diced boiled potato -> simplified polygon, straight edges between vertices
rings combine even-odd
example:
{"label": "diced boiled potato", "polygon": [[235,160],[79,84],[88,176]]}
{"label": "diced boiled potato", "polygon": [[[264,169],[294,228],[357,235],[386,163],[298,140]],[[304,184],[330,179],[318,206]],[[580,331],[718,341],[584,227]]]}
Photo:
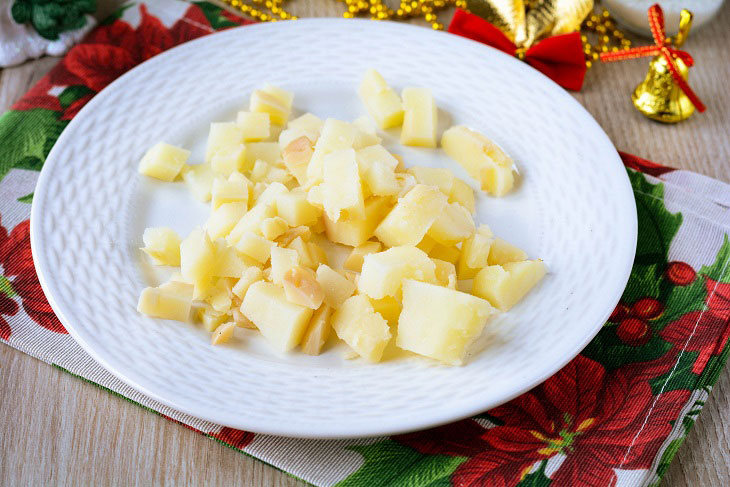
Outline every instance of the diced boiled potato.
{"label": "diced boiled potato", "polygon": [[324,125],[324,121],[311,113],[306,113],[299,117],[288,122],[287,126],[289,129],[298,130],[314,135],[314,138],[309,140],[315,141],[319,136]]}
{"label": "diced boiled potato", "polygon": [[524,251],[500,238],[495,238],[491,245],[488,257],[488,265],[502,265],[511,262],[515,262],[527,260],[527,253]]}
{"label": "diced boiled potato", "polygon": [[482,190],[494,196],[502,196],[512,189],[514,184],[513,161],[504,153],[500,147],[486,137],[464,126],[454,126],[445,131],[442,137],[441,144],[447,155],[457,162],[475,179],[480,182]]}
{"label": "diced boiled potato", "polygon": [[281,151],[278,142],[251,142],[245,144],[246,150],[245,166],[247,171],[253,168],[256,161],[262,161],[274,166],[280,161]]}
{"label": "diced boiled potato", "polygon": [[326,214],[323,217],[327,237],[334,242],[352,246],[359,246],[373,236],[374,231],[391,209],[391,203],[388,197],[375,197],[370,198],[364,202],[364,218],[351,218],[341,219],[336,222],[328,218]]}
{"label": "diced boiled potato", "polygon": [[218,279],[212,287],[207,293],[206,300],[211,306],[213,310],[223,313],[228,313],[232,306],[232,301],[230,289],[225,279]]}
{"label": "diced boiled potato", "polygon": [[223,147],[213,154],[211,161],[211,168],[214,172],[219,173],[225,176],[229,176],[233,173],[245,170],[247,168],[245,155],[246,151],[246,146],[242,144],[238,146],[229,148],[227,147]]}
{"label": "diced boiled potato", "polygon": [[381,145],[372,145],[357,151],[356,156],[362,178],[369,190],[372,194],[382,196],[399,194],[400,186],[396,177],[395,171],[398,161]]}
{"label": "diced boiled potato", "polygon": [[403,126],[400,139],[402,144],[406,145],[435,148],[437,145],[437,138],[438,110],[434,99],[429,89],[425,88],[405,88],[402,93],[403,106],[404,110]]}
{"label": "diced boiled potato", "polygon": [[330,334],[331,327],[330,320],[332,309],[324,303],[320,308],[315,311],[305,332],[301,342],[301,348],[303,353],[310,355],[319,355]]}
{"label": "diced boiled potato", "polygon": [[264,88],[253,92],[250,99],[250,111],[255,112],[269,113],[271,123],[278,125],[282,125],[286,123],[291,111],[294,94],[268,84]]}
{"label": "diced boiled potato", "polygon": [[503,311],[509,310],[529,292],[546,274],[547,268],[541,260],[527,260],[519,262],[507,262],[503,266],[495,265],[486,267],[479,272],[474,279],[474,284],[472,290],[473,294],[487,300],[494,306]]}
{"label": "diced boiled potato", "polygon": [[154,288],[150,287],[143,289],[139,299],[137,308],[138,312],[154,317],[179,321],[187,321],[189,317],[193,292],[193,287],[188,284],[177,282]]}
{"label": "diced boiled potato", "polygon": [[396,346],[435,359],[450,365],[462,365],[468,346],[482,333],[487,320],[494,310],[487,301],[462,292],[431,284],[407,279],[403,285],[403,309],[399,318]]}
{"label": "diced boiled potato", "polygon": [[285,233],[289,229],[289,225],[287,223],[283,218],[276,216],[276,217],[264,219],[261,223],[261,230],[262,236],[268,240],[274,240]]}
{"label": "diced boiled potato", "polygon": [[370,254],[380,252],[382,248],[382,243],[375,241],[367,241],[362,244],[353,248],[353,249],[345,261],[343,265],[345,269],[351,270],[356,272],[360,272],[362,268],[364,256]]}
{"label": "diced boiled potato", "polygon": [[277,182],[286,185],[294,179],[287,169],[279,167],[271,167],[264,178],[264,182],[269,183]]}
{"label": "diced boiled potato", "polygon": [[463,241],[475,232],[475,225],[470,213],[467,209],[457,203],[450,203],[445,206],[439,216],[428,230],[428,235],[437,242],[447,246],[451,246]]}
{"label": "diced boiled potato", "polygon": [[180,246],[181,240],[175,231],[167,227],[145,228],[143,235],[143,241],[145,245],[141,250],[148,254],[155,265],[180,266]]}
{"label": "diced boiled potato", "polygon": [[296,250],[292,249],[277,247],[273,247],[270,252],[271,260],[271,274],[270,279],[273,283],[281,285],[285,274],[291,268],[299,266],[299,257]]}
{"label": "diced boiled potato", "polygon": [[[321,216],[314,224],[310,226],[311,232],[316,234],[320,234],[324,233],[326,229],[325,226],[323,218]],[[365,207],[367,208],[367,200],[365,203]]]}
{"label": "diced boiled potato", "polygon": [[230,317],[227,313],[215,311],[207,302],[206,304],[197,311],[197,320],[201,322],[206,331],[212,332],[221,324],[228,321]]}
{"label": "diced boiled potato", "polygon": [[243,233],[250,232],[261,234],[261,223],[266,219],[276,216],[276,199],[278,195],[288,191],[286,187],[278,183],[271,183],[259,196],[255,205],[244,215],[230,232],[226,239],[230,245],[235,245],[238,241]]}
{"label": "diced boiled potato", "polygon": [[310,187],[320,183],[324,177],[324,159],[327,154],[339,150],[352,148],[357,134],[357,130],[352,124],[334,119],[326,119],[322,128],[321,134],[316,144],[310,161],[307,167],[307,185]]}
{"label": "diced boiled potato", "polygon": [[319,267],[320,264],[328,264],[328,257],[326,252],[320,246],[313,242],[307,242],[310,257],[312,264],[311,266],[313,269]]}
{"label": "diced boiled potato", "polygon": [[436,243],[428,253],[432,258],[446,261],[455,264],[458,262],[460,254],[460,249],[454,246],[447,246],[440,244]]}
{"label": "diced boiled potato", "polygon": [[272,167],[269,163],[259,159],[260,160],[256,160],[250,172],[250,179],[255,183],[262,182],[266,182],[267,175]]}
{"label": "diced boiled potato", "polygon": [[233,294],[237,296],[239,299],[243,299],[250,285],[258,281],[263,279],[263,275],[262,270],[258,267],[252,266],[245,269],[241,275],[240,279],[235,284],[232,289]]}
{"label": "diced boiled potato", "polygon": [[324,158],[324,176],[323,201],[324,209],[329,219],[336,222],[340,219],[343,211],[356,218],[361,218],[364,214],[364,202],[355,152],[352,148],[330,152]]}
{"label": "diced boiled potato", "polygon": [[207,233],[200,228],[196,228],[180,243],[180,260],[181,274],[186,281],[194,284],[195,288],[195,297],[204,294],[211,285],[212,271],[215,265],[215,249]]}
{"label": "diced boiled potato", "polygon": [[278,196],[276,202],[277,211],[278,215],[286,221],[290,227],[294,227],[303,225],[307,226],[315,223],[321,214],[321,210],[312,205],[307,199],[307,193],[301,190],[293,190],[287,193],[283,193]]}
{"label": "diced boiled potato", "polygon": [[287,168],[296,179],[299,184],[303,185],[307,183],[307,168],[312,157],[313,153],[312,141],[307,136],[300,136],[287,144],[282,151],[283,162]]}
{"label": "diced boiled potato", "polygon": [[249,191],[252,184],[242,173],[234,172],[226,179],[217,178],[213,180],[211,191],[211,200],[213,209],[216,209],[225,203],[244,202],[248,207],[249,195]]}
{"label": "diced boiled potato", "polygon": [[422,251],[414,247],[392,247],[386,251],[365,255],[358,287],[359,291],[374,299],[380,299],[387,296],[398,296],[403,279],[414,279],[431,282],[435,282],[435,263]]}
{"label": "diced boiled potato", "polygon": [[480,269],[488,265],[488,257],[493,238],[488,237],[478,231],[462,243],[462,247],[457,267],[458,275],[460,280],[472,279]]}
{"label": "diced boiled potato", "polygon": [[226,203],[221,205],[212,212],[206,223],[206,229],[211,239],[227,236],[230,231],[234,227],[247,211],[247,203],[243,202]]}
{"label": "diced boiled potato", "polygon": [[437,283],[445,287],[452,289],[456,289],[457,279],[457,275],[455,266],[453,263],[434,258],[432,260],[435,265],[435,275]]}
{"label": "diced boiled potato", "polygon": [[387,296],[380,299],[374,299],[370,298],[370,301],[375,311],[381,315],[387,321],[390,326],[397,326],[399,316],[402,308],[400,302],[395,298],[391,296]]}
{"label": "diced boiled potato", "polygon": [[437,186],[447,197],[451,194],[454,184],[455,178],[453,174],[450,170],[443,168],[435,168],[419,166],[414,166],[407,169],[407,172],[415,177],[418,183],[430,186]]}
{"label": "diced boiled potato", "polygon": [[447,197],[435,187],[417,184],[403,197],[398,202],[391,212],[386,216],[374,232],[376,237],[387,246],[409,245],[414,246],[418,244],[431,226],[441,213],[447,204]]}
{"label": "diced boiled potato", "polygon": [[308,189],[307,194],[307,201],[314,206],[318,208],[323,209],[324,203],[324,187],[321,183]]}
{"label": "diced boiled potato", "polygon": [[190,151],[185,150],[172,145],[161,142],[151,147],[144,155],[140,162],[138,170],[142,174],[165,181],[173,181],[180,172],[190,156]]}
{"label": "diced boiled potato", "polygon": [[396,173],[396,179],[400,187],[398,194],[397,193],[398,198],[401,198],[407,194],[417,183],[416,179],[412,175],[404,173]]}
{"label": "diced boiled potato", "polygon": [[235,122],[215,122],[210,124],[210,129],[206,147],[205,162],[210,164],[214,155],[220,151],[230,151],[238,148],[242,146],[244,142],[244,134],[242,129]]}
{"label": "diced boiled potato", "polygon": [[383,140],[377,135],[377,126],[368,116],[361,116],[353,121],[352,124],[358,130],[353,144],[353,149],[359,149],[378,144]]}
{"label": "diced boiled potato", "polygon": [[302,240],[307,241],[311,238],[311,228],[304,226],[292,227],[279,237],[275,240],[283,247],[287,246],[298,237],[301,237]]}
{"label": "diced boiled potato", "polygon": [[207,202],[211,200],[212,187],[216,174],[207,164],[186,165],[182,170],[182,177],[190,190],[197,199],[203,202]]}
{"label": "diced boiled potato", "polygon": [[235,245],[235,249],[239,252],[264,265],[269,259],[274,248],[276,248],[276,243],[270,241],[250,231],[245,231]]}
{"label": "diced boiled potato", "polygon": [[332,326],[338,337],[344,341],[356,352],[362,357],[371,362],[379,362],[386,347],[392,336],[388,324],[385,319],[376,312],[367,297],[362,295],[356,295],[347,299],[340,308],[336,310],[332,316]]}
{"label": "diced boiled potato", "polygon": [[462,180],[455,177],[449,197],[449,202],[455,202],[460,204],[472,214],[475,212],[475,201],[474,192],[468,184]]}
{"label": "diced boiled potato", "polygon": [[316,279],[319,283],[324,293],[324,302],[328,305],[335,309],[339,308],[343,302],[355,292],[355,285],[339,273],[335,271],[327,265],[323,264],[318,267],[316,274]]}
{"label": "diced boiled potato", "polygon": [[259,141],[268,138],[270,135],[270,117],[268,113],[260,112],[252,112],[242,111],[237,114],[236,122],[243,134],[243,140],[246,142]]}
{"label": "diced boiled potato", "polygon": [[352,271],[343,269],[338,272],[342,275],[349,281],[357,288],[357,286],[359,279],[359,273],[357,272]]}
{"label": "diced boiled potato", "polygon": [[289,146],[294,141],[304,138],[311,148],[317,139],[317,138],[305,131],[297,129],[293,129],[289,128],[282,131],[279,135],[278,141],[280,146],[282,150]]}
{"label": "diced boiled potato", "polygon": [[253,322],[274,348],[282,352],[289,351],[299,344],[313,313],[311,309],[289,302],[282,287],[265,281],[257,281],[250,286],[242,302],[241,311],[247,318]]}
{"label": "diced boiled potato", "polygon": [[397,93],[389,87],[381,75],[373,69],[369,69],[366,73],[360,85],[358,92],[369,114],[373,117],[380,128],[386,129],[402,125],[404,116],[403,105]]}
{"label": "diced boiled potato", "polygon": [[416,247],[429,255],[432,250],[437,244],[435,240],[427,234],[423,238]]}
{"label": "diced boiled potato", "polygon": [[309,242],[305,242],[301,237],[297,237],[293,240],[287,246],[287,248],[296,251],[298,255],[299,259],[299,264],[304,267],[312,269],[316,269],[319,265],[312,256],[310,250]]}
{"label": "diced boiled potato", "polygon": [[219,239],[214,242],[216,260],[214,268],[211,270],[211,274],[218,277],[239,278],[248,266],[241,256],[240,257],[234,248],[228,247],[224,239]]}
{"label": "diced boiled potato", "polygon": [[287,298],[290,302],[301,305],[314,310],[320,308],[324,299],[324,293],[321,286],[314,276],[313,271],[297,266],[293,266],[286,271],[282,279],[282,284]]}
{"label": "diced boiled potato", "polygon": [[215,329],[211,338],[211,345],[217,345],[222,344],[228,342],[232,337],[236,326],[236,322],[229,322],[220,325]]}

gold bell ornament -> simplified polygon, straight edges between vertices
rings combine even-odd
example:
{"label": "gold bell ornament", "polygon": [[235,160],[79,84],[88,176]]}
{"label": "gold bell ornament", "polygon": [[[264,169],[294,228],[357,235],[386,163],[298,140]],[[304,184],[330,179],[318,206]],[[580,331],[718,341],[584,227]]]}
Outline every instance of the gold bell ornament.
{"label": "gold bell ornament", "polygon": [[601,60],[606,62],[650,56],[656,56],[650,63],[646,78],[637,86],[632,95],[633,104],[643,114],[649,118],[666,123],[674,123],[687,119],[697,110],[703,112],[706,108],[688,84],[689,69],[693,64],[693,58],[686,52],[678,49],[687,38],[692,22],[692,13],[686,9],[681,12],[679,31],[673,41],[665,35],[663,12],[658,4],[649,8],[649,23],[656,44],[652,46],[645,46],[601,54]]}

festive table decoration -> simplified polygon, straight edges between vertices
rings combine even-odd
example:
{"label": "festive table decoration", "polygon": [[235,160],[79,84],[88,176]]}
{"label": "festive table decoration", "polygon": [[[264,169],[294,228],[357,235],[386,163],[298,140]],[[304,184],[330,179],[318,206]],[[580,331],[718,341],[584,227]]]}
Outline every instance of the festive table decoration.
{"label": "festive table decoration", "polygon": [[[714,18],[725,0],[702,0],[698,1],[676,0],[659,0],[667,21],[667,34],[673,36],[677,34],[682,9],[686,6],[691,5],[693,16],[693,26],[696,30]],[[616,19],[623,28],[645,37],[651,37],[651,32],[646,22],[646,12],[656,0],[603,0],[602,4]]]}
{"label": "festive table decoration", "polygon": [[673,41],[665,35],[663,10],[656,4],[649,9],[649,23],[656,45],[639,47],[613,52],[601,53],[600,61],[607,62],[651,56],[655,56],[651,62],[645,80],[637,86],[632,95],[632,99],[637,109],[647,117],[664,123],[675,123],[689,118],[696,109],[703,113],[706,107],[688,84],[689,68],[695,63],[689,53],[678,49],[687,38],[692,22],[692,13],[685,9],[681,15],[679,31]]}

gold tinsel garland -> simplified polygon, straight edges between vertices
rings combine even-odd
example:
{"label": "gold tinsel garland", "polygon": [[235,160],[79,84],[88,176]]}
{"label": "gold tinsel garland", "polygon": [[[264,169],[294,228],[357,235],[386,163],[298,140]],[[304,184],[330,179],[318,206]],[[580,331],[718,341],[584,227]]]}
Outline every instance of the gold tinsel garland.
{"label": "gold tinsel garland", "polygon": [[[467,9],[466,0],[401,0],[397,9],[392,9],[382,0],[336,0],[346,6],[343,18],[366,17],[376,20],[405,20],[422,18],[435,30],[441,30],[445,27],[438,19],[438,13],[452,7]],[[593,13],[586,18],[581,27],[582,38],[587,68],[599,58],[601,52],[615,51],[630,47],[631,43],[617,27],[609,12],[604,9],[599,13]],[[224,3],[257,21],[293,20],[299,18],[282,8],[286,0],[220,0]]]}

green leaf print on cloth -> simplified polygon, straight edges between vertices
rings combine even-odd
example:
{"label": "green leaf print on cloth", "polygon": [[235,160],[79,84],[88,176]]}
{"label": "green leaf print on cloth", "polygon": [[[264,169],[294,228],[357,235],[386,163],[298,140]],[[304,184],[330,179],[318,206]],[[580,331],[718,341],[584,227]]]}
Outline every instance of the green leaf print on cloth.
{"label": "green leaf print on cloth", "polygon": [[31,110],[23,111],[9,111],[0,117],[0,180],[13,168],[39,171],[52,147],[69,121],[58,119],[58,112],[41,108]]}
{"label": "green leaf print on cloth", "polygon": [[15,0],[11,10],[14,21],[21,24],[30,23],[37,32],[43,37],[50,40],[57,40],[60,33],[81,28],[86,24],[86,15],[96,11],[96,0]]}

